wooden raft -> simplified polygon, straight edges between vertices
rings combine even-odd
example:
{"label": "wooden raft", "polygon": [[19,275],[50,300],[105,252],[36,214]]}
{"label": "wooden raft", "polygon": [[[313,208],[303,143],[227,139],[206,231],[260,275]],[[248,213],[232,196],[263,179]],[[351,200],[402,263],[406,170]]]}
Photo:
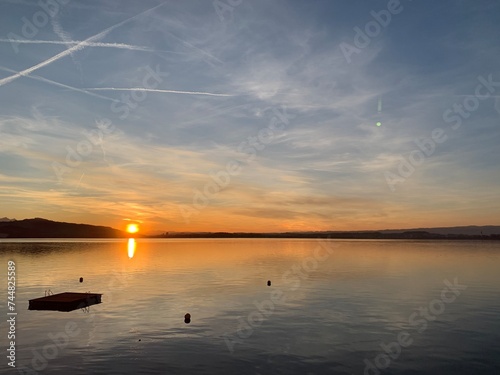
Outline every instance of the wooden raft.
{"label": "wooden raft", "polygon": [[62,311],[67,312],[101,303],[101,298],[102,294],[84,293],[65,292],[63,293],[55,294],[30,300],[28,310],[41,310]]}

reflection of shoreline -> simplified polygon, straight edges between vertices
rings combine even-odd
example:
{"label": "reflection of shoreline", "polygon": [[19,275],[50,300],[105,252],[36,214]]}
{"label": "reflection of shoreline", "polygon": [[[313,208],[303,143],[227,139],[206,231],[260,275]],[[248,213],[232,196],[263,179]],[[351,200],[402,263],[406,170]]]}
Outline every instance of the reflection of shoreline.
{"label": "reflection of shoreline", "polygon": [[128,252],[128,256],[131,260],[132,259],[135,253],[136,247],[136,243],[135,238],[129,238],[128,241],[128,246],[127,244]]}

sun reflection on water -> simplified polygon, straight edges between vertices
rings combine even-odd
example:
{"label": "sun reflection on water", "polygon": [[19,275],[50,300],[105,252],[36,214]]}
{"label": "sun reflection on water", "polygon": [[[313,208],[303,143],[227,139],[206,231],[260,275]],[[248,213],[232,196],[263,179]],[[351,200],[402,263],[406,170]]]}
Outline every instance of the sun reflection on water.
{"label": "sun reflection on water", "polygon": [[129,238],[128,241],[128,256],[130,259],[133,258],[134,254],[136,250],[136,242],[134,238]]}

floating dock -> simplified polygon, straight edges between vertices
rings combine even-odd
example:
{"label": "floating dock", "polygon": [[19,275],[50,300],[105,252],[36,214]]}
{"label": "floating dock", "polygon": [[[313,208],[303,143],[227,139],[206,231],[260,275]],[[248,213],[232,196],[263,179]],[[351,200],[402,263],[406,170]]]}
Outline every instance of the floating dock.
{"label": "floating dock", "polygon": [[43,297],[30,300],[28,310],[41,310],[62,311],[67,312],[101,303],[101,298],[102,294],[85,293],[63,292],[65,293],[54,294]]}

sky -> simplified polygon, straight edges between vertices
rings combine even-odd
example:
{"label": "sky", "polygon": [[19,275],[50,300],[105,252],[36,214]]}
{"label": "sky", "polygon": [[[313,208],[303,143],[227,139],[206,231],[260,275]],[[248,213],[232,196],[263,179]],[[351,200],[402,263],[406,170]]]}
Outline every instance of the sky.
{"label": "sky", "polygon": [[0,216],[18,219],[40,217],[52,220],[105,225],[121,229],[131,222],[138,222],[142,232],[167,231],[242,231],[363,230],[467,225],[500,225],[500,30],[498,1],[410,1],[284,1],[234,0],[196,1],[40,0],[1,0],[0,9]]}

